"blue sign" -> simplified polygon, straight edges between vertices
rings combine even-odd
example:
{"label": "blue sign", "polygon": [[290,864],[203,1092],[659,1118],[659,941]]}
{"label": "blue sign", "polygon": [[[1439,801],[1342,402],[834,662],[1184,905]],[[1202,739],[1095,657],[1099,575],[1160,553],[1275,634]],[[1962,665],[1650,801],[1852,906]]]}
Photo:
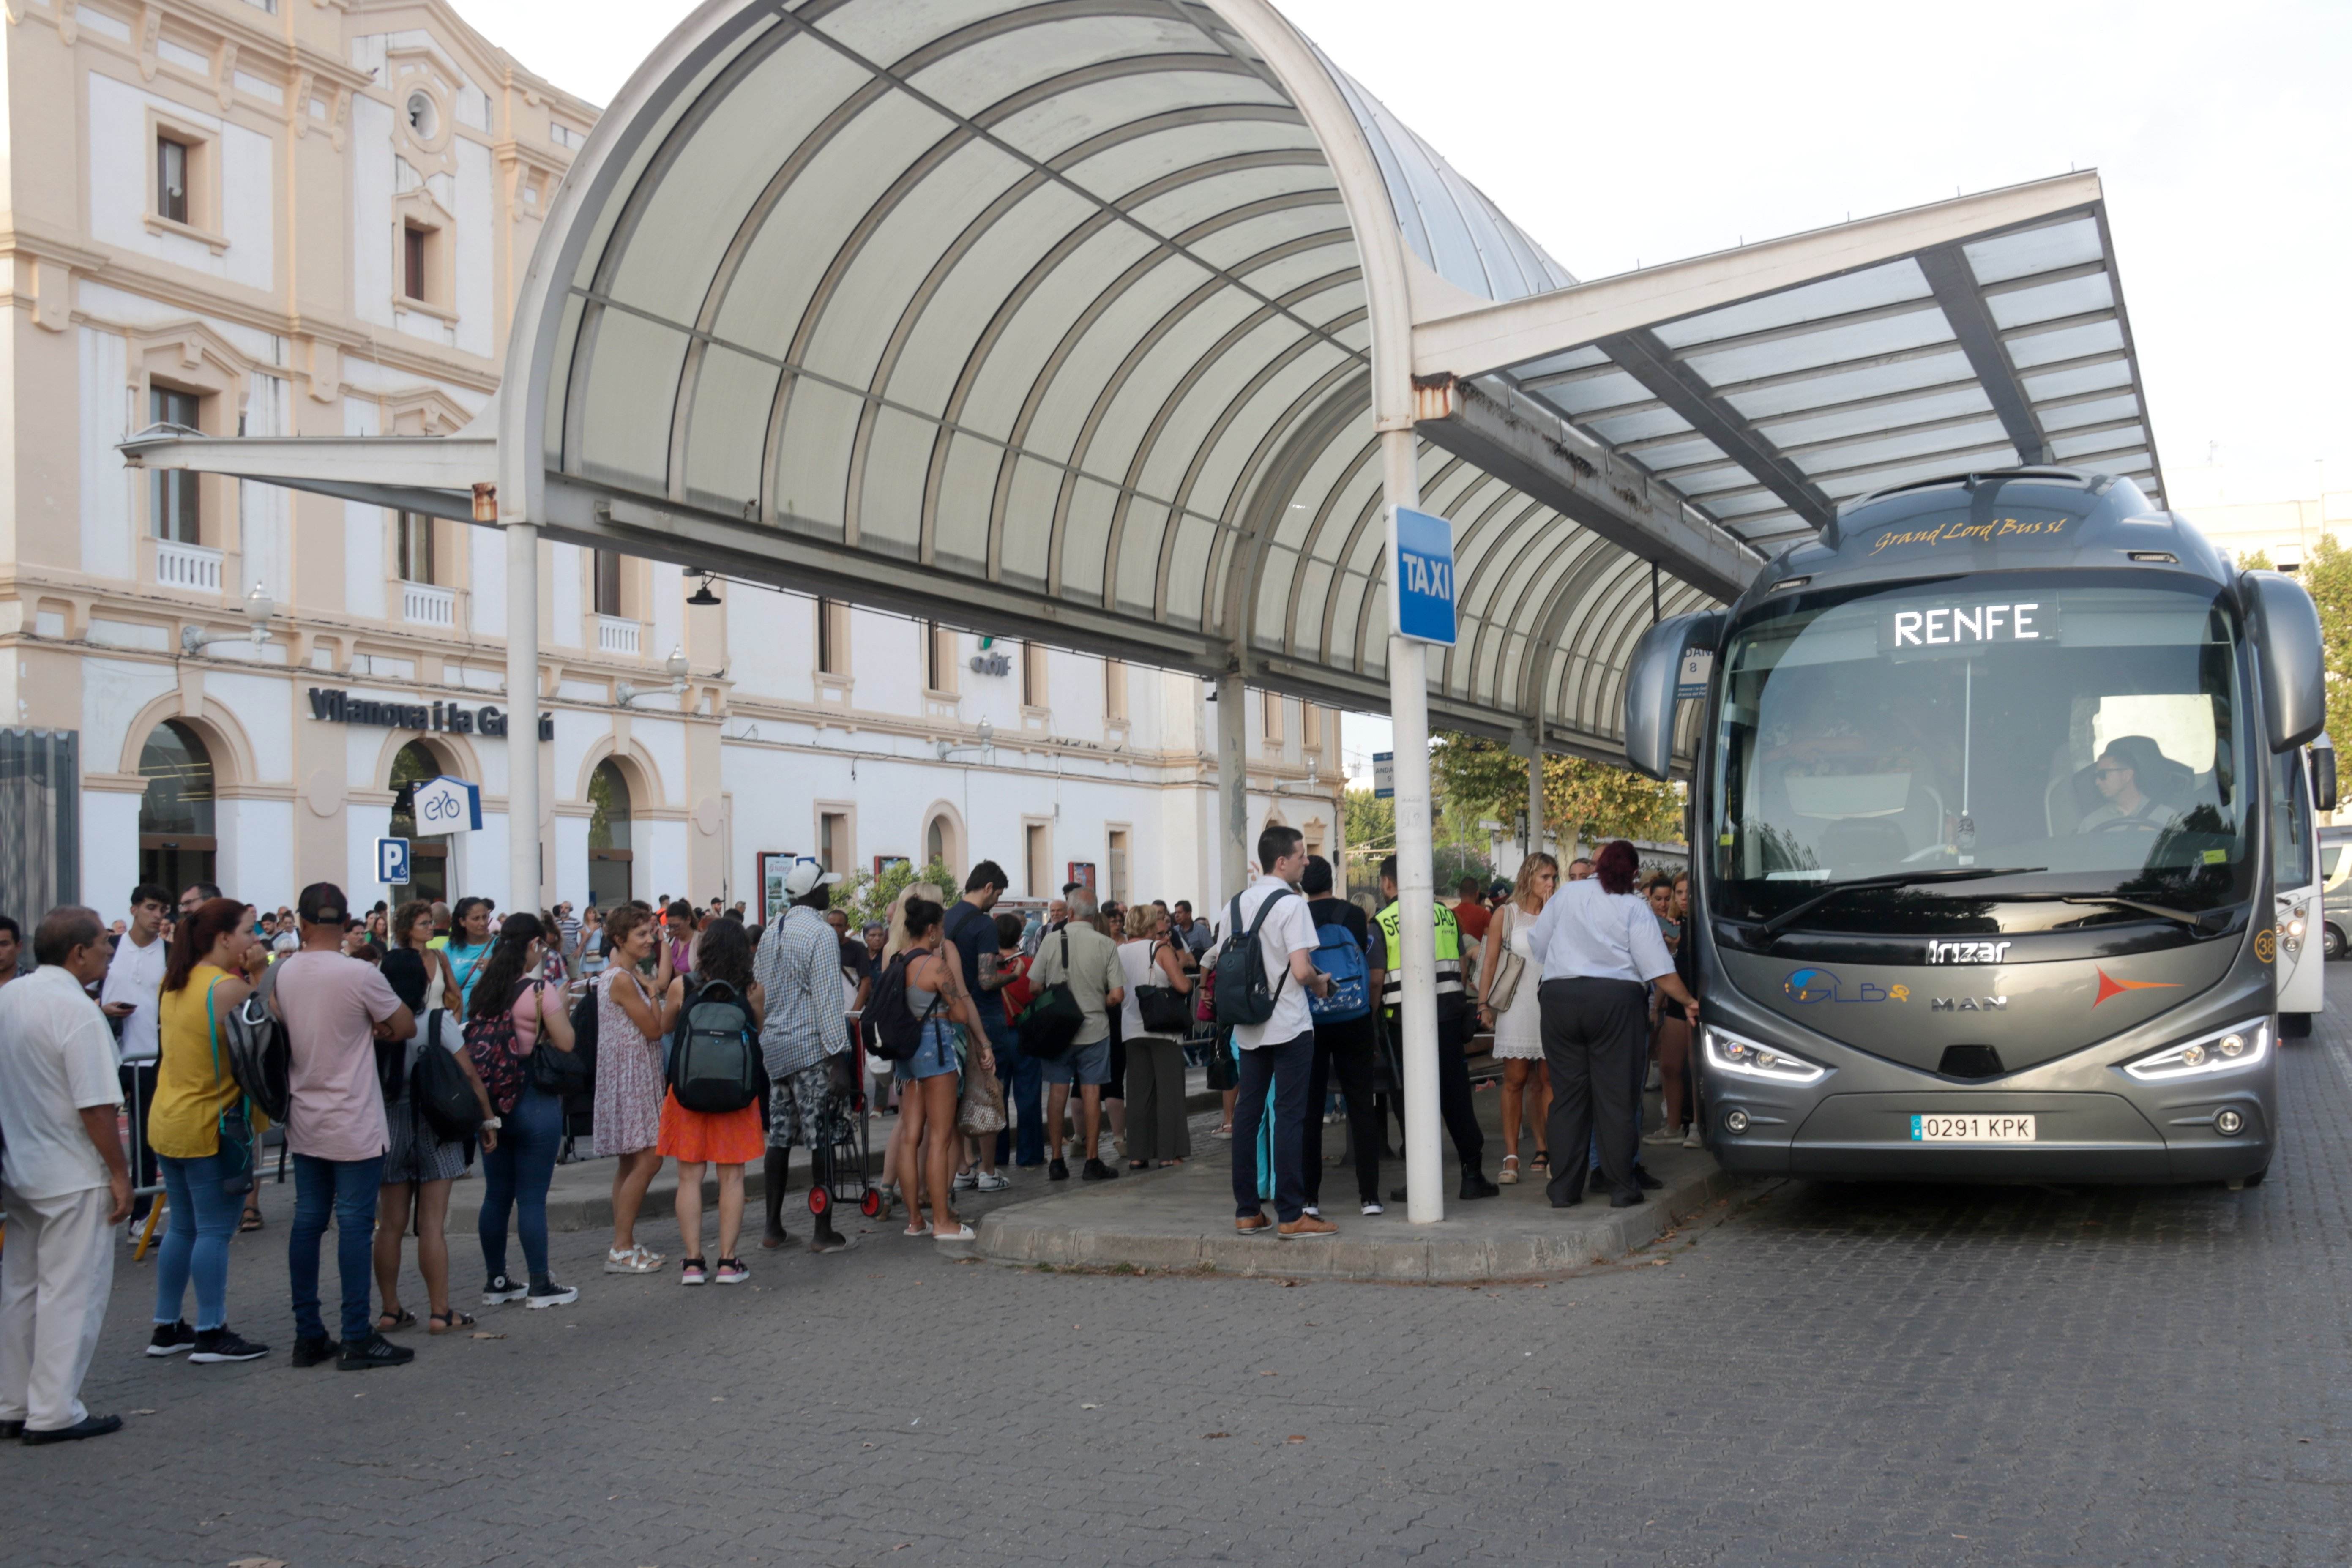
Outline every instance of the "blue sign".
{"label": "blue sign", "polygon": [[1392,798],[1394,795],[1393,775],[1393,752],[1373,752],[1374,777],[1375,781],[1374,794],[1376,798]]}
{"label": "blue sign", "polygon": [[1402,637],[1451,647],[1456,640],[1453,528],[1448,520],[1412,509],[1395,508],[1392,571],[1392,602],[1396,631]]}
{"label": "blue sign", "polygon": [[479,831],[482,824],[478,785],[444,774],[417,784],[413,790],[413,811],[419,833],[432,835]]}
{"label": "blue sign", "polygon": [[382,884],[395,886],[407,885],[411,880],[411,840],[402,837],[380,837],[375,840],[377,881]]}

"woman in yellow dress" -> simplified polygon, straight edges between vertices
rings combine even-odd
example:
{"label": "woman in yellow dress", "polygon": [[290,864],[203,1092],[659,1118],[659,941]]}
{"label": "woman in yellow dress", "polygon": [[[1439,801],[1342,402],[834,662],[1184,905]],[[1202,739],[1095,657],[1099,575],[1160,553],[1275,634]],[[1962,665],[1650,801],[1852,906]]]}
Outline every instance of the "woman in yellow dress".
{"label": "woman in yellow dress", "polygon": [[[186,1351],[196,1363],[250,1361],[268,1352],[230,1331],[225,1317],[229,1250],[255,1172],[254,1137],[242,1096],[230,1072],[222,1023],[250,992],[241,975],[246,952],[254,940],[244,920],[245,906],[233,900],[214,898],[179,921],[159,1000],[159,1080],[146,1131],[166,1189],[167,1230],[158,1254],[156,1322],[147,1353],[160,1358]],[[181,1315],[192,1279],[197,1304],[194,1328]]]}

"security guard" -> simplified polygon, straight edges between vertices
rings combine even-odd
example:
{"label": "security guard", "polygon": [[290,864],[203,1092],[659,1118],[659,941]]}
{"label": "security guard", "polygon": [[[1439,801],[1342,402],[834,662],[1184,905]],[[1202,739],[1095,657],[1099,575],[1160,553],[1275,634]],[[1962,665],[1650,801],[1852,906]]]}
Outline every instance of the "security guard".
{"label": "security guard", "polygon": [[[1465,1047],[1475,1029],[1475,1015],[1465,987],[1458,921],[1450,909],[1433,901],[1436,952],[1435,996],[1438,1030],[1438,1072],[1441,1114],[1455,1148],[1463,1176],[1457,1196],[1464,1201],[1496,1196],[1500,1189],[1482,1174],[1483,1134],[1473,1108]],[[1370,983],[1380,996],[1383,1017],[1394,1031],[1402,994],[1402,958],[1391,967],[1390,954],[1400,953],[1401,911],[1398,900],[1397,858],[1392,854],[1381,862],[1380,877],[1385,906],[1375,918],[1369,957]],[[1391,1192],[1391,1201],[1405,1201],[1406,1192],[1402,1187]]]}

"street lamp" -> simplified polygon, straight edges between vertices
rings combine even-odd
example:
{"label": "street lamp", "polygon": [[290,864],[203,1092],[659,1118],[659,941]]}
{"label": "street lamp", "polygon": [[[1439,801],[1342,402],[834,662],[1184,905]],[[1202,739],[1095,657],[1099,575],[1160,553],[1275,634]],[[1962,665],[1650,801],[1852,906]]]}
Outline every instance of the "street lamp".
{"label": "street lamp", "polygon": [[975,743],[957,744],[944,739],[938,740],[935,743],[938,759],[943,762],[959,752],[978,751],[983,753],[988,760],[992,761],[992,742],[993,730],[992,722],[983,716],[975,726]]}
{"label": "street lamp", "polygon": [[[277,607],[261,583],[257,581],[240,603],[248,626],[250,639],[257,651],[269,640],[268,622],[277,612]],[[184,652],[193,654],[214,643],[228,640],[205,628],[192,625],[183,627],[181,641]]]}
{"label": "street lamp", "polygon": [[[669,694],[675,698],[686,692],[689,662],[681,647],[675,647],[665,661],[665,667],[670,677]],[[615,682],[615,694],[619,706],[629,707],[641,696],[660,696],[658,691],[646,691],[626,681]]]}

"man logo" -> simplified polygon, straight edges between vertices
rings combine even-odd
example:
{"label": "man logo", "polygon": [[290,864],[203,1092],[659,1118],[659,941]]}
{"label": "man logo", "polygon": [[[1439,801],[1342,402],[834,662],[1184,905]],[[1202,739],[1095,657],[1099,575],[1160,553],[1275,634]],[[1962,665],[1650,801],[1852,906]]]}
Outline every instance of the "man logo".
{"label": "man logo", "polygon": [[1849,1004],[1858,1003],[1908,1002],[1908,987],[1900,984],[1886,987],[1872,982],[1861,982],[1854,995],[1842,994],[1840,979],[1831,972],[1809,968],[1792,972],[1784,982],[1784,992],[1790,1000],[1803,1005],[1828,1002]]}
{"label": "man logo", "polygon": [[1930,1000],[1931,1012],[1979,1011],[2005,1011],[2009,1002],[2007,996],[1988,996],[1937,997]]}

